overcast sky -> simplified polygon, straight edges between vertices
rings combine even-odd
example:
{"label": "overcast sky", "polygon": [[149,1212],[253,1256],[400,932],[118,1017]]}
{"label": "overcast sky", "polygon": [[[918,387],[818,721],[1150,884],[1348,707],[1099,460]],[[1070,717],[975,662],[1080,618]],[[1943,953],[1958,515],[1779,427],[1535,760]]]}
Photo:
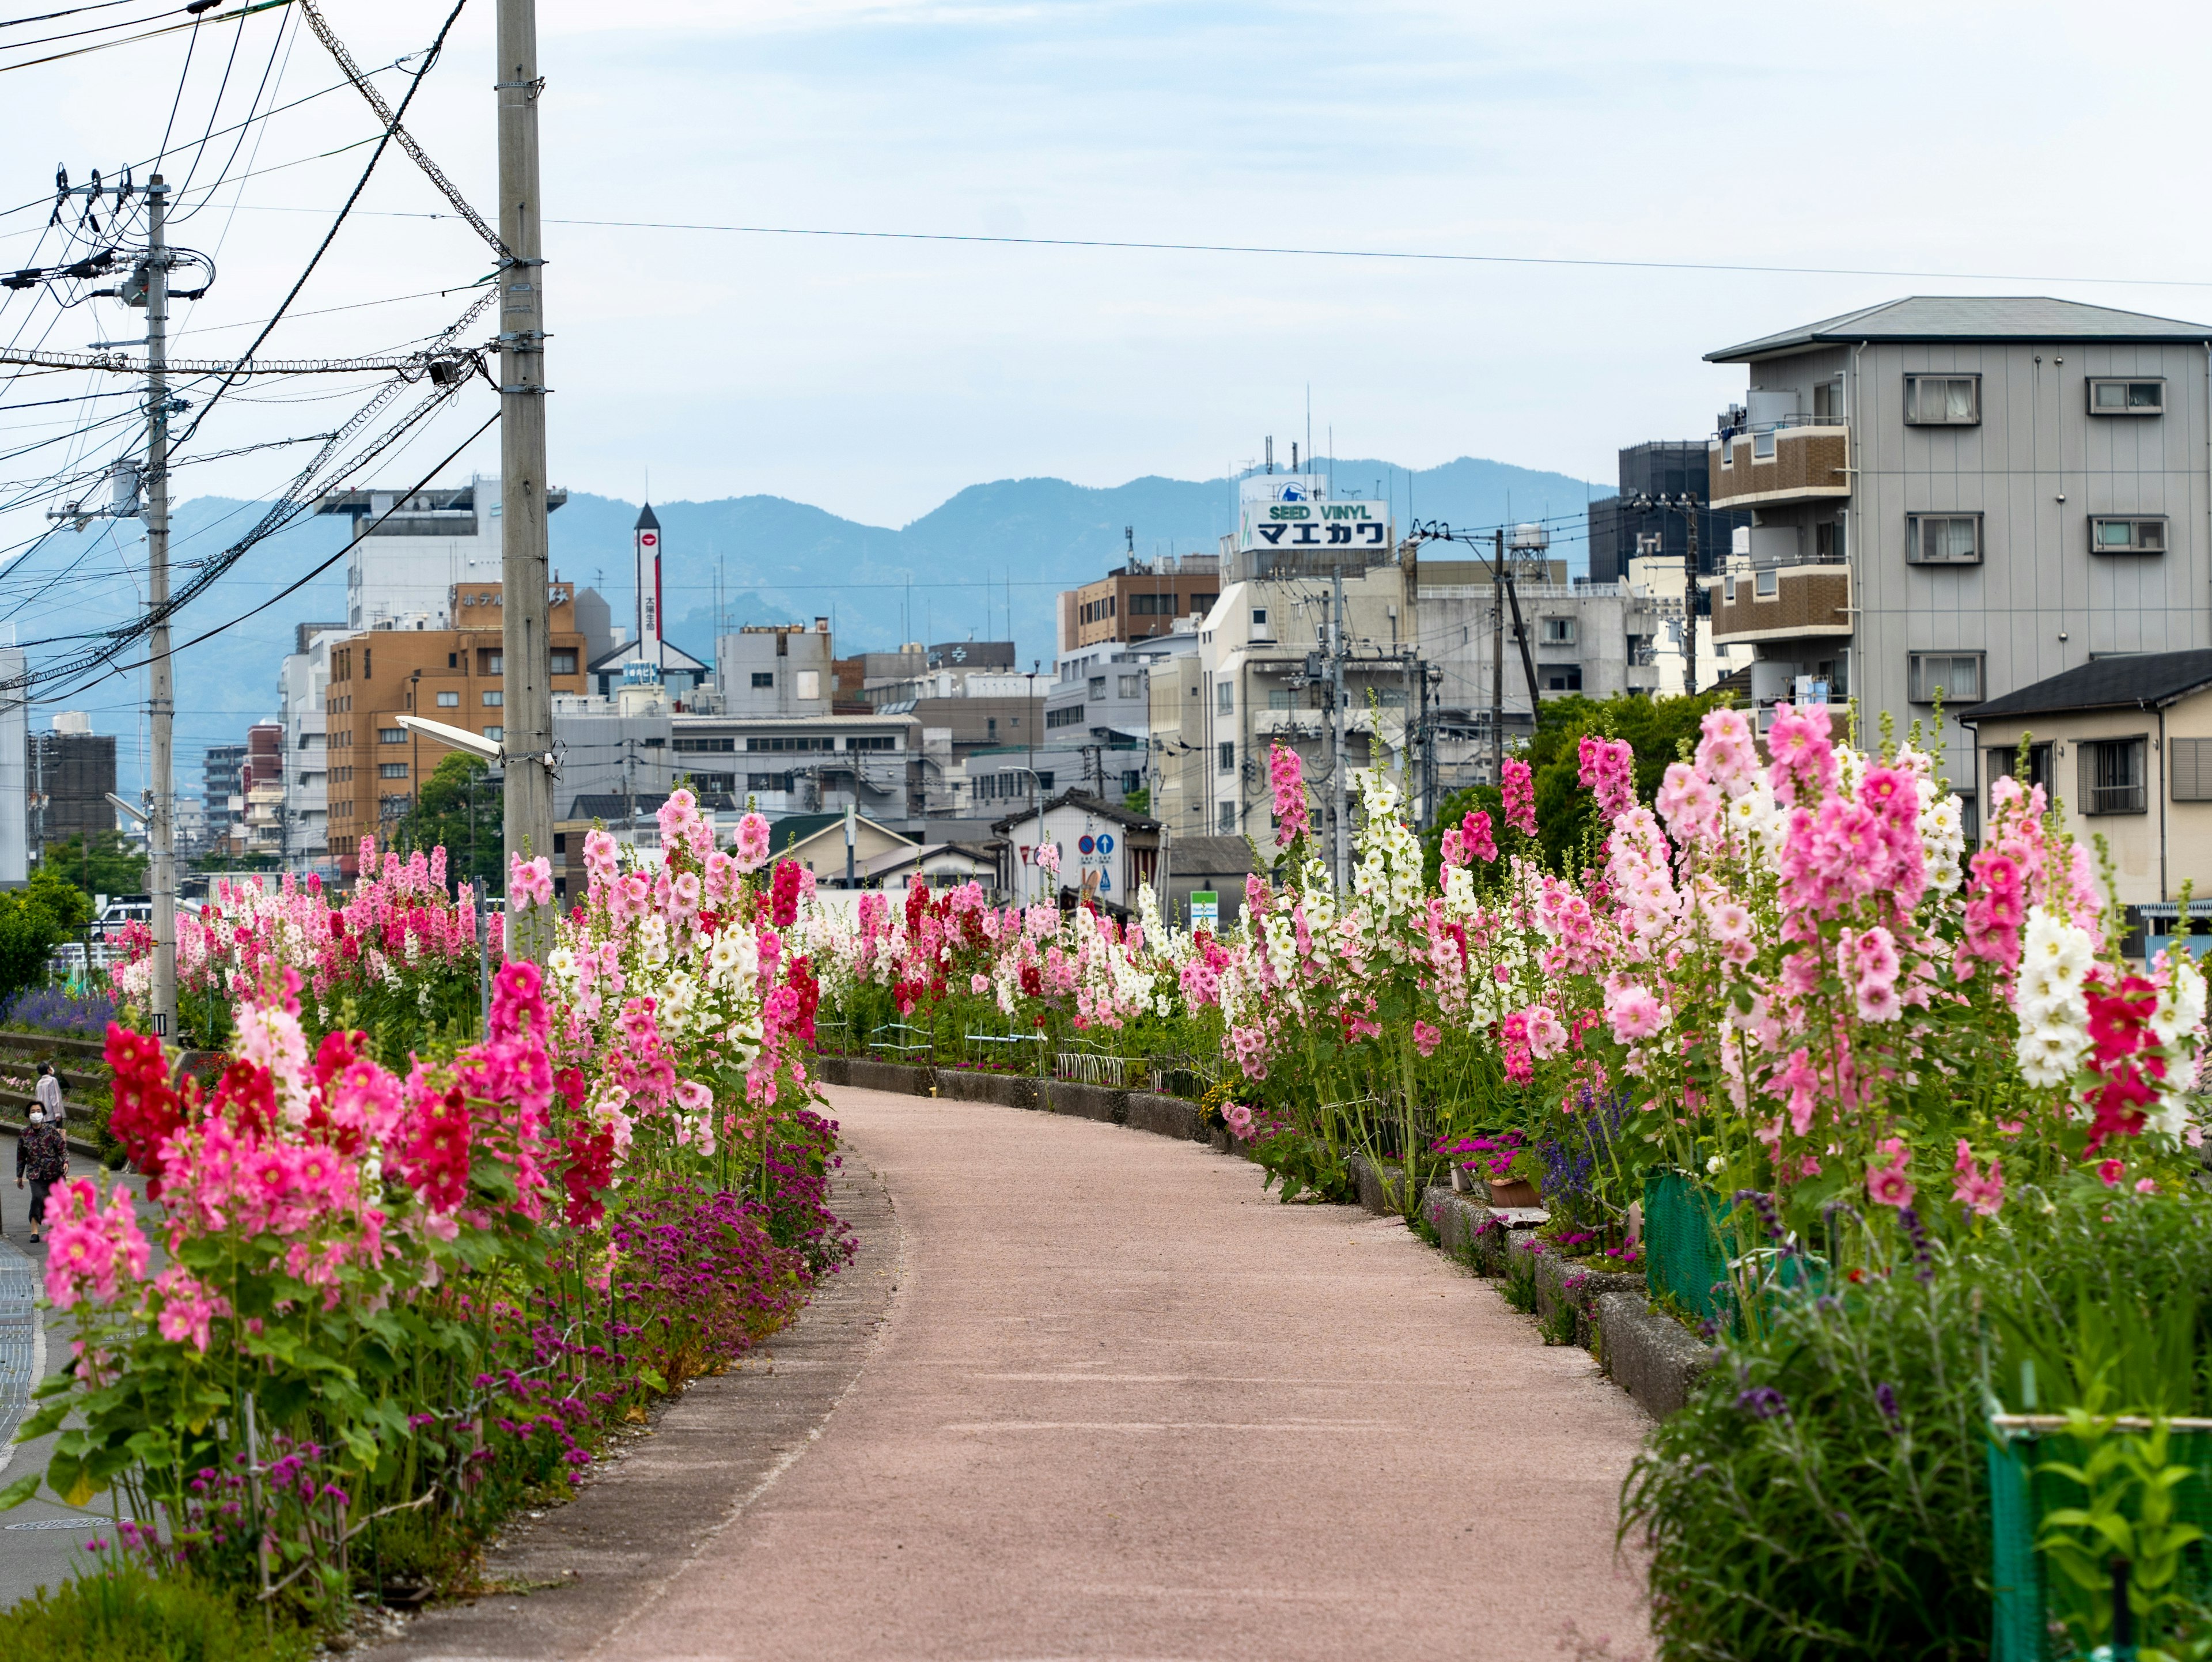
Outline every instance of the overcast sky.
{"label": "overcast sky", "polygon": [[[1149,472],[1204,478],[1304,435],[1309,388],[1315,442],[1422,466],[1467,454],[1607,479],[1624,443],[1702,435],[1742,378],[1698,356],[1730,342],[1907,292],[2046,292],[2179,317],[2212,317],[2210,238],[2196,200],[2205,9],[2081,4],[1759,6],[1095,3],[734,3],[728,0],[542,0],[544,191],[548,217],[1856,270],[1864,276],[1436,262],[852,240],[558,224],[549,235],[552,474],[575,489],[666,499],[776,492],[877,524],[903,524],[969,483],[1038,473],[1104,485]],[[228,185],[177,234],[219,254],[222,275],[179,348],[214,356],[240,349],[319,241],[368,151],[306,161],[374,131],[367,107],[349,91],[322,97],[250,133]],[[306,356],[373,350],[434,332],[465,297],[334,308],[471,283],[489,269],[485,250],[457,222],[392,216],[442,206],[403,156],[391,153],[269,351]],[[181,34],[0,76],[0,205],[39,198],[59,161],[75,175],[157,149],[188,39]],[[489,0],[472,0],[409,124],[488,214],[495,204]],[[331,86],[331,60],[283,9],[244,26],[225,108],[257,82],[281,27],[278,103]],[[364,64],[385,64],[428,42],[447,0],[328,0],[328,15]],[[181,139],[204,128],[234,29],[204,28],[175,122]],[[316,430],[337,400],[238,407],[221,442]],[[199,469],[186,489],[260,495],[285,475],[269,454]],[[490,410],[483,389],[392,466],[426,466]],[[130,329],[104,301],[64,318],[49,344],[74,348]],[[41,209],[0,219],[0,266],[27,259]],[[202,181],[222,172],[226,139],[200,164]]]}

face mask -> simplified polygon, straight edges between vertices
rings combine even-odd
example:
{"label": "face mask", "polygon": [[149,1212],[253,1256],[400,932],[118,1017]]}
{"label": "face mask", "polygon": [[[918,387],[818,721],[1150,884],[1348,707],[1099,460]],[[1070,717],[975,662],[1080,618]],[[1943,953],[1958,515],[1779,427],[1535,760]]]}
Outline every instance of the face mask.
{"label": "face mask", "polygon": [[37,1111],[33,1111],[28,1116],[28,1123],[33,1126],[37,1126],[42,1124],[44,1120],[43,1113]]}

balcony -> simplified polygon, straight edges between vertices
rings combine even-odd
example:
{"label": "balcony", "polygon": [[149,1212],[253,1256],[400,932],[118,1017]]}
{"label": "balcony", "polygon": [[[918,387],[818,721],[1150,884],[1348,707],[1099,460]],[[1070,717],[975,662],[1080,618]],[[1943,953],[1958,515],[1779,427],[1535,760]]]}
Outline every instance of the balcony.
{"label": "balcony", "polygon": [[1848,428],[1834,417],[1794,416],[1741,431],[1726,431],[1709,444],[1709,489],[1711,507],[1734,508],[1771,506],[1848,497],[1850,494]]}
{"label": "balcony", "polygon": [[1817,562],[1736,571],[1722,580],[1712,590],[1711,630],[1715,643],[1771,642],[1794,639],[1846,638],[1854,633],[1850,568],[1842,563]]}

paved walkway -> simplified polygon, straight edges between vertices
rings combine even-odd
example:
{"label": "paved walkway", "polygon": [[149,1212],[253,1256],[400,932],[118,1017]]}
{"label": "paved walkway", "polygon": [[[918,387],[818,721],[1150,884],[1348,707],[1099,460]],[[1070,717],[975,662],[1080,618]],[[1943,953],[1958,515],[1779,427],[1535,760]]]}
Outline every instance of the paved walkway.
{"label": "paved walkway", "polygon": [[816,1439],[728,1525],[673,1564],[592,1652],[631,1659],[1463,1658],[1638,1657],[1647,1650],[1637,1575],[1613,1550],[1618,1488],[1647,1422],[1577,1349],[1547,1348],[1498,1295],[1395,1226],[1342,1208],[1279,1206],[1248,1163],[1110,1125],[994,1107],[841,1089],[831,1093],[852,1156],[880,1175],[899,1220],[896,1291],[872,1352]]}

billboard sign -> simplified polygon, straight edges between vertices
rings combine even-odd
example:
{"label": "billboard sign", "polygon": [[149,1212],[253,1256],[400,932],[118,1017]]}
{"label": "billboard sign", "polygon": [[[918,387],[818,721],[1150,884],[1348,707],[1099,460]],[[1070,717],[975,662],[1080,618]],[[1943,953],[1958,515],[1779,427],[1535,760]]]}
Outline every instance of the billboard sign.
{"label": "billboard sign", "polygon": [[1300,501],[1247,502],[1240,508],[1239,549],[1322,550],[1387,549],[1390,545],[1387,508],[1382,503],[1365,501]]}

